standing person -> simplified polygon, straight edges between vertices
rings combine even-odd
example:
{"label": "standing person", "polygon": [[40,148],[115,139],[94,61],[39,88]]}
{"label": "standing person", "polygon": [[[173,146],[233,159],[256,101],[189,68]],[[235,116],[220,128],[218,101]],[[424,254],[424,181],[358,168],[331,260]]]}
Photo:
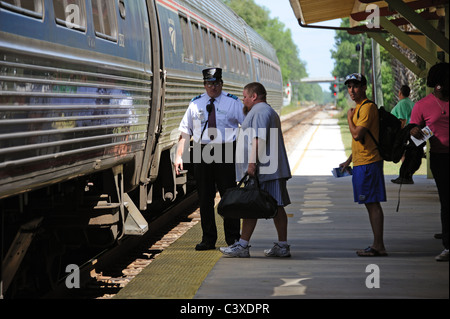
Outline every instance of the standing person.
{"label": "standing person", "polygon": [[[399,101],[393,109],[391,113],[398,118],[401,122],[401,128],[403,128],[409,124],[412,110],[414,106],[414,102],[409,99],[410,89],[408,85],[403,85],[400,89],[398,93]],[[411,164],[411,161],[414,161],[415,154],[418,152],[414,149],[410,150],[407,149],[405,153],[402,158],[402,165],[400,169],[399,177],[391,180],[392,183],[401,184],[414,184],[412,177],[415,171],[411,171],[410,167],[419,168],[421,161],[420,157],[419,162],[414,165]]]}
{"label": "standing person", "polygon": [[[287,180],[292,177],[286,152],[281,127],[280,118],[271,106],[266,103],[266,90],[262,84],[255,82],[245,86],[243,93],[243,102],[247,115],[238,138],[236,173],[237,180],[241,179],[247,171],[250,176],[257,175],[260,182],[260,187],[274,197],[278,204],[277,214],[274,218],[274,222],[278,235],[278,242],[270,249],[263,251],[267,257],[290,257],[290,247],[287,242],[287,229],[288,221],[284,207],[291,203],[286,186]],[[257,223],[257,219],[243,219],[241,238],[231,246],[219,248],[223,254],[230,257],[250,257],[249,250],[249,242]]]}
{"label": "standing person", "polygon": [[444,249],[435,259],[438,261],[449,261],[449,63],[440,63],[433,66],[429,71],[427,79],[427,86],[433,88],[433,92],[428,95],[416,103],[413,109],[411,117],[411,123],[418,126],[411,129],[411,135],[419,139],[423,137],[421,130],[423,127],[428,126],[434,134],[430,139],[430,167],[434,177],[438,191],[441,207],[442,241]]}
{"label": "standing person", "polygon": [[[179,127],[181,134],[178,144],[174,165],[177,175],[183,168],[183,154],[188,146],[191,135],[194,140],[194,150],[201,150],[201,158],[194,161],[194,172],[199,194],[201,224],[203,233],[202,240],[194,249],[199,250],[206,250],[215,249],[215,244],[217,240],[217,229],[215,221],[214,201],[216,194],[216,185],[221,197],[227,189],[236,186],[234,155],[236,132],[239,125],[244,121],[243,104],[236,96],[223,92],[222,70],[218,68],[203,69],[204,88],[207,92],[192,99]],[[240,219],[224,219],[225,240],[230,245],[240,238]]]}
{"label": "standing person", "polygon": [[399,101],[396,105],[391,112],[391,113],[399,119],[400,119],[401,123],[402,123],[401,128],[404,128],[408,123],[409,125],[412,110],[414,106],[414,102],[410,100],[409,96],[410,94],[411,89],[407,85],[403,85],[400,89],[398,93]]}
{"label": "standing person", "polygon": [[387,256],[383,238],[384,230],[384,214],[380,203],[386,201],[386,193],[383,169],[383,159],[380,154],[374,141],[366,132],[370,131],[377,141],[379,137],[379,118],[377,106],[372,102],[368,100],[366,95],[367,85],[367,81],[363,74],[354,73],[346,77],[345,84],[348,88],[348,92],[351,98],[356,104],[356,108],[348,109],[347,118],[349,127],[352,137],[352,153],[345,163],[340,164],[341,169],[346,169],[353,161],[353,178],[352,178],[354,197],[354,201],[360,204],[364,204],[368,212],[371,226],[374,238],[372,245],[363,250],[357,250],[357,255],[363,257]]}

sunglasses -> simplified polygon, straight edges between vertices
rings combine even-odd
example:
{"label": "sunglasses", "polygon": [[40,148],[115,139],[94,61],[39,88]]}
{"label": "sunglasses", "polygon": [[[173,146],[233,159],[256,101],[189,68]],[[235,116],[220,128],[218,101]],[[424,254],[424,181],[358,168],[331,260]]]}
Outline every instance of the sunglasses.
{"label": "sunglasses", "polygon": [[206,85],[208,88],[217,87],[221,86],[223,84],[219,82],[215,82],[213,83],[206,83]]}

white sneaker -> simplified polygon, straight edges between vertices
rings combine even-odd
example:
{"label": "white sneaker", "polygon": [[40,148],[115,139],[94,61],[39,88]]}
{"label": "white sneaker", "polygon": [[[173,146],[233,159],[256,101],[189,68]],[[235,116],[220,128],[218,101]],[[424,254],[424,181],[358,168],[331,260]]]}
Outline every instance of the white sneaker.
{"label": "white sneaker", "polygon": [[280,246],[278,243],[274,243],[274,246],[270,249],[264,250],[265,256],[270,257],[291,257],[290,250],[290,246],[288,245],[284,246]]}
{"label": "white sneaker", "polygon": [[241,246],[237,240],[234,244],[228,247],[222,247],[219,249],[225,256],[230,257],[235,257],[246,258],[250,257],[249,250],[249,245],[246,247]]}
{"label": "white sneaker", "polygon": [[439,255],[435,257],[435,260],[438,261],[449,261],[449,251],[448,249],[444,249]]}

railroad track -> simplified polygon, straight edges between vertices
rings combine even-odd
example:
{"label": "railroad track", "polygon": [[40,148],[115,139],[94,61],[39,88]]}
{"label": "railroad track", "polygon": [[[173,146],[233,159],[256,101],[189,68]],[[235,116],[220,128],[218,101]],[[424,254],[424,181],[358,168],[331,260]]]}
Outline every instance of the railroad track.
{"label": "railroad track", "polygon": [[323,106],[312,106],[307,108],[296,111],[282,117],[281,116],[283,134],[284,134],[290,131],[294,128],[295,128],[300,124],[313,118],[315,114],[316,114],[320,111],[323,110]]}
{"label": "railroad track", "polygon": [[197,192],[193,191],[182,201],[169,208],[156,219],[149,224],[149,230],[142,236],[128,236],[122,239],[119,244],[102,252],[79,267],[79,288],[67,288],[66,281],[70,274],[60,280],[54,289],[45,295],[42,299],[107,299],[111,298],[140,272],[144,268],[150,264],[157,256],[199,221],[199,217],[197,201],[198,197]]}
{"label": "railroad track", "polygon": [[284,140],[287,151],[289,155],[295,148],[298,142],[313,123],[315,116],[325,108],[322,106],[314,106],[294,112],[291,114],[282,117],[282,128]]}

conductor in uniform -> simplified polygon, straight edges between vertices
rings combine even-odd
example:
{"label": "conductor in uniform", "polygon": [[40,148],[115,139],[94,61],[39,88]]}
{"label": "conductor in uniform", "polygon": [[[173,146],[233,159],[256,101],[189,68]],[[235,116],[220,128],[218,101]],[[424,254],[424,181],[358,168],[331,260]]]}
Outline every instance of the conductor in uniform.
{"label": "conductor in uniform", "polygon": [[[235,169],[235,141],[239,126],[244,121],[243,104],[237,97],[223,91],[222,68],[210,68],[202,71],[203,75],[204,87],[206,92],[192,99],[179,126],[180,136],[174,163],[175,169],[178,175],[183,168],[183,153],[187,152],[187,147],[192,136],[194,141],[194,150],[201,150],[201,157],[194,155],[194,173],[198,188],[202,231],[203,231],[202,240],[194,249],[203,250],[215,249],[217,238],[217,229],[215,221],[214,202],[217,187],[221,196],[225,193],[226,189],[236,186]],[[224,219],[225,240],[229,246],[240,238],[240,219]]]}

